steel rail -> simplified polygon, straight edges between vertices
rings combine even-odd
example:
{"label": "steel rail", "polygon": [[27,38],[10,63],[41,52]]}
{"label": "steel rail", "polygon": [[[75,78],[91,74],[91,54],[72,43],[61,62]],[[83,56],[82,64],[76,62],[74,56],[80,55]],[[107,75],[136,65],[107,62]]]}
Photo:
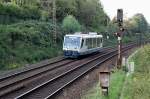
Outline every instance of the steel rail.
{"label": "steel rail", "polygon": [[[1,96],[13,91],[14,89],[14,91],[21,88],[25,86],[27,84],[22,84],[23,82],[28,80],[29,79],[30,81],[31,78],[35,78],[34,79],[41,75],[51,71],[53,70],[61,67],[71,63],[74,62],[73,60],[66,63],[62,64],[61,64],[51,68],[44,70],[43,70],[39,72],[35,72],[34,74],[28,76],[24,76],[26,77],[19,79],[21,80],[16,80],[12,82],[7,84],[1,85],[0,90],[0,96]],[[10,89],[12,90],[7,90]]]}
{"label": "steel rail", "polygon": [[[102,55],[100,56],[95,58],[89,61],[87,61],[87,62],[80,65],[64,73],[63,73],[60,75],[56,77],[53,77],[55,78],[48,80],[50,81],[45,82],[42,84],[38,86],[37,86],[34,88],[28,91],[17,97],[15,98],[17,99],[33,91],[34,91],[39,88],[46,84],[51,82],[67,74],[68,73],[73,71],[74,70],[86,65],[87,64],[91,62],[104,56],[104,55]],[[108,52],[110,53],[104,54],[107,55],[111,53],[112,52]],[[116,49],[115,51],[117,51]]]}
{"label": "steel rail", "polygon": [[[68,85],[69,85],[77,79],[78,79],[82,76],[88,72],[92,70],[103,63],[107,61],[115,56],[119,55],[117,54],[119,53],[115,53],[113,54],[100,62],[96,64],[90,68],[83,72],[81,74],[74,78],[70,81],[55,91],[51,94],[44,98],[44,99],[48,99],[54,95],[62,89],[66,87]],[[123,52],[127,50],[125,49],[124,49]],[[128,48],[127,49],[128,51]]]}
{"label": "steel rail", "polygon": [[[37,67],[32,68],[28,68],[25,70],[17,72],[14,73],[6,76],[0,77],[0,82],[2,80],[9,79],[7,78],[12,77],[26,72],[33,71],[31,70],[42,68],[44,66],[51,65],[64,60],[67,59],[63,57],[57,60],[58,61],[53,61],[49,63],[45,64],[44,65],[39,63],[35,64],[32,64],[31,67],[32,67],[39,64],[39,66]],[[3,73],[3,75],[4,75],[4,74]]]}
{"label": "steel rail", "polygon": [[[47,84],[61,77],[62,76],[63,76],[72,71],[78,68],[83,67],[86,63],[87,65],[90,61],[91,63],[91,60],[85,63],[84,64],[84,65],[82,63],[82,65],[70,70],[67,72],[58,76],[59,77],[56,77],[40,85],[26,92],[15,98],[16,99],[17,99],[21,98],[30,93],[34,91]],[[46,98],[48,98],[50,96],[51,96],[57,92],[61,89],[61,88],[57,90],[56,91],[56,92],[54,92],[50,95]],[[107,53],[106,55],[110,54],[111,53]],[[92,59],[92,61],[96,59],[96,58],[94,59]],[[67,86],[65,85],[61,87]],[[75,79],[79,78],[77,77],[78,78],[73,78]],[[115,55],[117,55],[116,53]],[[116,51],[116,50],[115,49],[115,51]],[[113,52],[113,51],[112,50],[112,52]],[[101,55],[101,57],[102,57],[102,56]],[[97,58],[97,59],[98,59],[99,58]],[[108,59],[107,58],[107,60],[108,60]],[[106,60],[105,59],[105,61],[106,61]],[[101,63],[101,62],[100,61],[100,63]],[[95,66],[94,65],[94,67],[95,67]],[[88,69],[88,71],[89,71],[89,70]],[[86,70],[86,72],[87,72],[87,71]],[[83,74],[84,74],[84,73],[83,72]],[[74,81],[74,80],[73,79],[73,81]],[[72,82],[72,81],[71,80],[71,82]]]}
{"label": "steel rail", "polygon": [[[51,71],[52,70],[57,69],[55,68],[62,67],[64,65],[66,65],[72,62],[74,61],[72,61],[70,62],[56,66],[52,68],[48,69],[44,71],[43,70],[35,74],[35,73],[31,75],[28,77],[28,76],[20,80],[14,82],[14,81],[10,84],[5,85],[1,86],[0,90],[1,92],[0,91],[0,96],[2,96],[13,91],[21,89],[21,88],[26,86],[27,85],[22,83],[26,82],[29,78],[29,80],[32,78],[35,80],[34,78],[38,79],[38,74],[39,76]],[[103,48],[106,50],[110,49],[110,47],[106,47],[108,48]],[[97,55],[93,55],[94,57]],[[74,62],[76,62],[75,60]]]}
{"label": "steel rail", "polygon": [[[48,63],[44,64],[45,63],[41,64],[40,65],[41,61],[40,63],[30,65],[29,67],[33,67],[34,66],[39,65],[39,66],[32,68],[28,68],[25,70],[17,72],[14,73],[6,76],[0,77],[0,82],[3,80],[7,79],[14,76],[22,74],[26,72],[33,71],[31,70],[39,69],[45,66],[54,64],[58,62],[60,62],[64,60],[65,60],[67,59],[63,57],[59,57],[61,58],[56,61],[56,57],[55,60],[53,59],[55,61],[52,61]],[[109,49],[114,47],[105,47],[102,49]],[[43,61],[41,62],[46,62],[44,61]],[[3,75],[4,75],[4,74],[3,73]]]}

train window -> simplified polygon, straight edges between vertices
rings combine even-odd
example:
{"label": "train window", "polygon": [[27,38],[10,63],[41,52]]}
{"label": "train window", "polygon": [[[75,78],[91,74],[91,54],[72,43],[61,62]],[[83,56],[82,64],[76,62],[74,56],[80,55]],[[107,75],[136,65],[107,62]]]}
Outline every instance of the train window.
{"label": "train window", "polygon": [[101,39],[100,37],[100,47],[102,47],[103,41],[102,37]]}
{"label": "train window", "polygon": [[101,44],[103,41],[101,37],[101,39]]}
{"label": "train window", "polygon": [[100,38],[97,38],[97,46],[100,47]]}
{"label": "train window", "polygon": [[64,42],[64,47],[67,48],[72,48],[76,49],[80,47],[80,37],[74,37],[66,36]]}
{"label": "train window", "polygon": [[88,49],[92,48],[92,39],[91,38],[87,38],[86,40],[86,44],[88,48]]}
{"label": "train window", "polygon": [[90,48],[93,48],[93,40],[94,39],[90,38]]}
{"label": "train window", "polygon": [[99,47],[99,38],[97,38],[97,47]]}
{"label": "train window", "polygon": [[86,38],[86,45],[89,50],[89,40],[90,39]]}
{"label": "train window", "polygon": [[88,38],[88,49],[90,49],[90,43],[91,45],[90,41],[90,38]]}
{"label": "train window", "polygon": [[93,38],[89,38],[91,39],[91,48],[93,48]]}
{"label": "train window", "polygon": [[93,38],[93,48],[96,48],[96,38]]}
{"label": "train window", "polygon": [[95,47],[97,47],[97,38],[95,38]]}
{"label": "train window", "polygon": [[89,49],[96,47],[96,38],[87,38],[86,41],[86,45],[88,48]]}

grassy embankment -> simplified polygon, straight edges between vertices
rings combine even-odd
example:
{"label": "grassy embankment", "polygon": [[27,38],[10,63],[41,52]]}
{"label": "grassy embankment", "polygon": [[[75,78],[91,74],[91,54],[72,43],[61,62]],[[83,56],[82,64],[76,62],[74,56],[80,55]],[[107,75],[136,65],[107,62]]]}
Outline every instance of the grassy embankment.
{"label": "grassy embankment", "polygon": [[135,71],[132,76],[131,74],[128,78],[127,76],[127,79],[124,86],[126,86],[128,87],[124,87],[122,94],[121,99],[150,99],[150,45],[146,45],[148,46],[145,46],[138,51],[138,53],[137,53],[132,57],[130,61],[134,61],[135,63]]}
{"label": "grassy embankment", "polygon": [[150,65],[150,45],[146,46],[144,46],[144,48],[139,49],[139,51],[128,61],[134,61],[135,63],[135,72],[127,77],[125,76],[125,72],[121,70],[118,71],[118,70],[113,73],[112,73],[111,77],[110,88],[108,97],[103,97],[101,93],[101,90],[99,84],[97,84],[94,88],[87,92],[87,94],[81,99],[150,99]]}

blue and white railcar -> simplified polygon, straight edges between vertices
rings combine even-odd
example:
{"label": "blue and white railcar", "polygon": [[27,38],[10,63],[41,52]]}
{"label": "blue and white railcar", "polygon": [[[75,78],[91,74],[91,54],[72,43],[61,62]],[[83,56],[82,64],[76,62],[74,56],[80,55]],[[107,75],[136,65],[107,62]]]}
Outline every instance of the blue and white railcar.
{"label": "blue and white railcar", "polygon": [[92,53],[98,51],[102,48],[103,42],[103,36],[101,35],[97,35],[97,33],[91,32],[88,34],[84,34],[78,33],[65,35],[64,38],[63,48],[64,54],[65,57],[69,57],[76,58],[81,55],[84,55]]}

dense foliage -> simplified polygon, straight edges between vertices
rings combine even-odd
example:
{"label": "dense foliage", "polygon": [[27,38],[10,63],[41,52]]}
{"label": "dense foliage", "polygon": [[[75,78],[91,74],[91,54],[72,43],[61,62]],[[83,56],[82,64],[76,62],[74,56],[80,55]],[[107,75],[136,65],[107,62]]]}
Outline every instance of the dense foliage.
{"label": "dense foliage", "polygon": [[133,35],[136,33],[144,33],[148,32],[148,24],[143,14],[137,14],[135,15],[131,18],[124,22],[126,23],[124,24],[127,29],[131,32],[134,33]]}
{"label": "dense foliage", "polygon": [[9,3],[7,3],[1,4],[0,2],[0,24],[7,24],[17,22],[21,20],[29,20],[33,19],[32,20],[34,19],[39,20],[41,16],[41,14],[40,10],[35,7],[20,7],[20,6]]}
{"label": "dense foliage", "polygon": [[73,16],[69,15],[70,16],[65,17],[63,21],[62,26],[65,32],[68,33],[72,33],[76,32],[81,31],[81,27],[79,23]]}
{"label": "dense foliage", "polygon": [[57,50],[54,46],[52,42],[52,29],[53,25],[49,23],[36,21],[25,21],[27,22],[23,22],[5,26],[6,25],[0,25],[0,68],[12,68],[22,65],[20,64],[34,63],[34,62],[49,58],[53,57],[60,53],[61,46],[60,42],[61,42],[62,35],[59,35],[61,38],[57,38],[58,42]]}
{"label": "dense foliage", "polygon": [[86,31],[91,31],[104,32],[105,30],[106,23],[106,19],[109,19],[105,13],[102,6],[99,1],[100,0],[56,0],[57,8],[57,19],[61,22],[67,15],[71,15],[75,16],[75,17],[83,27],[87,28],[84,30]]}

